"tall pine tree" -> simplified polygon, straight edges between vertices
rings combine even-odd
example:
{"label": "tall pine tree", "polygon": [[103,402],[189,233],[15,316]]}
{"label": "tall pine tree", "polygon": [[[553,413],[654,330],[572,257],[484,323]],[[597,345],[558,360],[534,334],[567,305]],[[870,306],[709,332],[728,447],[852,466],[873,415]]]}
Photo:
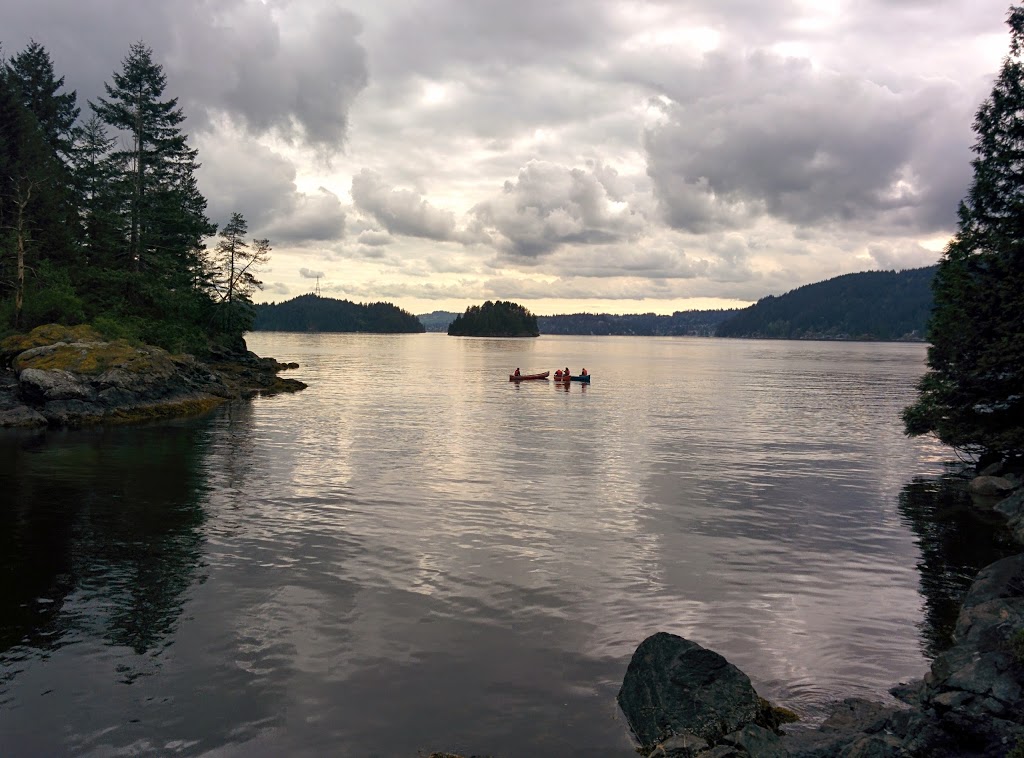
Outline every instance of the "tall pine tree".
{"label": "tall pine tree", "polygon": [[974,179],[959,209],[958,231],[943,254],[933,285],[935,301],[929,332],[928,370],[920,382],[918,401],[902,413],[908,435],[933,433],[944,442],[972,454],[994,458],[1024,456],[1024,62],[1020,59],[1024,45],[1024,6],[1012,6],[1007,20],[1011,33],[1010,49],[989,98],[980,106],[973,126],[978,138],[973,148]]}
{"label": "tall pine tree", "polygon": [[[10,296],[4,307],[6,317],[15,328],[24,325],[23,311],[53,297],[53,291],[33,303],[32,293],[40,294],[53,284],[60,291],[56,299],[72,295],[65,268],[72,268],[73,245],[67,222],[73,217],[67,170],[34,109],[38,107],[45,115],[47,98],[53,96],[59,86],[34,88],[27,86],[22,76],[23,68],[12,64],[0,66],[0,285]],[[56,318],[73,318],[81,313],[76,303],[68,314],[57,313]],[[48,61],[44,51],[37,47],[33,51]],[[28,91],[37,92],[40,97],[28,97]],[[13,60],[25,62],[24,54]],[[36,308],[40,317],[48,315]]]}
{"label": "tall pine tree", "polygon": [[122,63],[122,72],[113,74],[113,84],[105,84],[106,96],[89,105],[105,124],[130,135],[127,148],[113,151],[110,157],[121,178],[119,183],[126,230],[127,266],[137,274],[135,296],[141,295],[152,304],[178,285],[198,258],[204,239],[217,231],[206,216],[206,202],[196,187],[194,173],[198,167],[196,151],[188,146],[187,137],[180,127],[185,118],[175,98],[162,100],[167,81],[161,66],[153,61],[152,50],[140,42],[133,45]]}

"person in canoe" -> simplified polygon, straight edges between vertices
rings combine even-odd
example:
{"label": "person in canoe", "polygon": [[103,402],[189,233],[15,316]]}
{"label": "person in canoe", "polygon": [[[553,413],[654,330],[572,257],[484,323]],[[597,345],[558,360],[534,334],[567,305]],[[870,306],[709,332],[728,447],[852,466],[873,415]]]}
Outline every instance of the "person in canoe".
{"label": "person in canoe", "polygon": [[584,376],[588,376],[588,372],[587,369],[583,368],[581,371],[581,375]]}
{"label": "person in canoe", "polygon": [[554,375],[555,379],[557,380],[561,378],[563,374],[562,370],[560,369],[556,369]]}
{"label": "person in canoe", "polygon": [[514,372],[514,376],[518,376],[517,377],[521,375],[519,366],[517,367]]}
{"label": "person in canoe", "polygon": [[568,367],[566,367],[563,372],[563,378],[567,379],[571,376],[570,371]]}

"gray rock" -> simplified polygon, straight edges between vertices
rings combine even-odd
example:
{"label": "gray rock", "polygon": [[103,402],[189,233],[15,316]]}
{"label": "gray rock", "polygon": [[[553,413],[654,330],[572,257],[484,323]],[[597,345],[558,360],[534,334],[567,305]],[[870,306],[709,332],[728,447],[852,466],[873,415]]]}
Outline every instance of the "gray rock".
{"label": "gray rock", "polygon": [[782,745],[780,739],[774,732],[753,724],[748,724],[741,729],[725,736],[722,740],[723,744],[731,745],[741,749],[748,755],[760,758],[786,758],[790,754]]}
{"label": "gray rock", "polygon": [[618,694],[618,701],[636,737],[647,750],[671,736],[690,732],[712,743],[756,720],[760,711],[760,702],[748,677],[719,654],[676,635],[660,632],[646,639],[635,651]]}
{"label": "gray rock", "polygon": [[699,758],[747,758],[746,754],[741,752],[733,746],[725,745],[720,745],[699,754]]}
{"label": "gray rock", "polygon": [[0,427],[14,427],[23,428],[42,427],[47,425],[47,418],[34,409],[22,405],[7,409],[0,410]]}
{"label": "gray rock", "polygon": [[993,507],[996,511],[1008,519],[1007,525],[1013,538],[1020,544],[1024,544],[1024,490],[1019,490],[1012,495],[1002,500]]}
{"label": "gray rock", "polygon": [[905,754],[902,749],[901,740],[891,735],[869,735],[857,739],[838,754],[842,758],[894,758]]}
{"label": "gray rock", "polygon": [[684,733],[670,737],[661,743],[649,754],[647,758],[693,758],[698,755],[703,755],[709,747],[708,742],[691,733]]}
{"label": "gray rock", "polygon": [[76,399],[89,401],[95,399],[95,393],[89,385],[85,383],[77,376],[67,371],[61,370],[45,370],[33,368],[26,368],[18,374],[21,396],[32,402],[42,402],[68,400]]}
{"label": "gray rock", "polygon": [[1015,489],[1014,483],[1002,477],[992,476],[977,476],[969,484],[969,490],[970,494],[983,497],[1001,497],[1006,495]]}

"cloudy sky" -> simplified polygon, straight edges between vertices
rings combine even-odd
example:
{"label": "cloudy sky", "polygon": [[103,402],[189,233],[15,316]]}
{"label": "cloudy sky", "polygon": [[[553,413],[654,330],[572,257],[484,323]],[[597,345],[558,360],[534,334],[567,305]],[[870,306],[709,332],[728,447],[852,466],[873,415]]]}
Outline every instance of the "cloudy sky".
{"label": "cloudy sky", "polygon": [[192,144],[200,149],[200,182],[213,220],[222,224],[233,210],[244,213],[253,236],[269,237],[274,247],[261,300],[281,300],[313,290],[354,301],[390,301],[415,313],[463,308],[488,299],[514,299],[540,314],[588,311],[627,313],[735,306],[846,272],[919,267],[936,261],[955,224],[956,207],[970,180],[971,121],[1007,50],[1006,0],[260,0],[35,0],[5,7],[0,42],[9,56],[33,39],[44,45],[80,102],[97,97],[135,40],[149,44],[168,77],[167,96],[180,98]]}

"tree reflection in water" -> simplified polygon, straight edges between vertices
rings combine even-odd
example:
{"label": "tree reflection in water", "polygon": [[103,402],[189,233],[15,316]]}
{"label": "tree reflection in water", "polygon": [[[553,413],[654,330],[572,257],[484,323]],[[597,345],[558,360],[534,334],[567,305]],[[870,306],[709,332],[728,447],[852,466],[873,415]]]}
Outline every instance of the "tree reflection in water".
{"label": "tree reflection in water", "polygon": [[185,590],[196,580],[200,561],[206,480],[203,462],[209,438],[205,421],[195,420],[187,422],[64,432],[0,435],[0,478],[4,483],[4,498],[0,506],[0,660],[9,677],[18,673],[17,662],[36,658],[86,635],[142,654],[159,647],[173,630],[181,611]]}
{"label": "tree reflection in water", "polygon": [[996,560],[1018,552],[1005,527],[1005,520],[998,514],[973,506],[967,490],[968,480],[951,467],[947,474],[938,478],[916,478],[905,486],[899,496],[899,511],[904,521],[917,537],[921,555],[917,566],[921,575],[920,587],[924,602],[924,618],[921,624],[923,652],[930,660],[951,646],[953,632],[961,603],[971,583],[981,568]]}

